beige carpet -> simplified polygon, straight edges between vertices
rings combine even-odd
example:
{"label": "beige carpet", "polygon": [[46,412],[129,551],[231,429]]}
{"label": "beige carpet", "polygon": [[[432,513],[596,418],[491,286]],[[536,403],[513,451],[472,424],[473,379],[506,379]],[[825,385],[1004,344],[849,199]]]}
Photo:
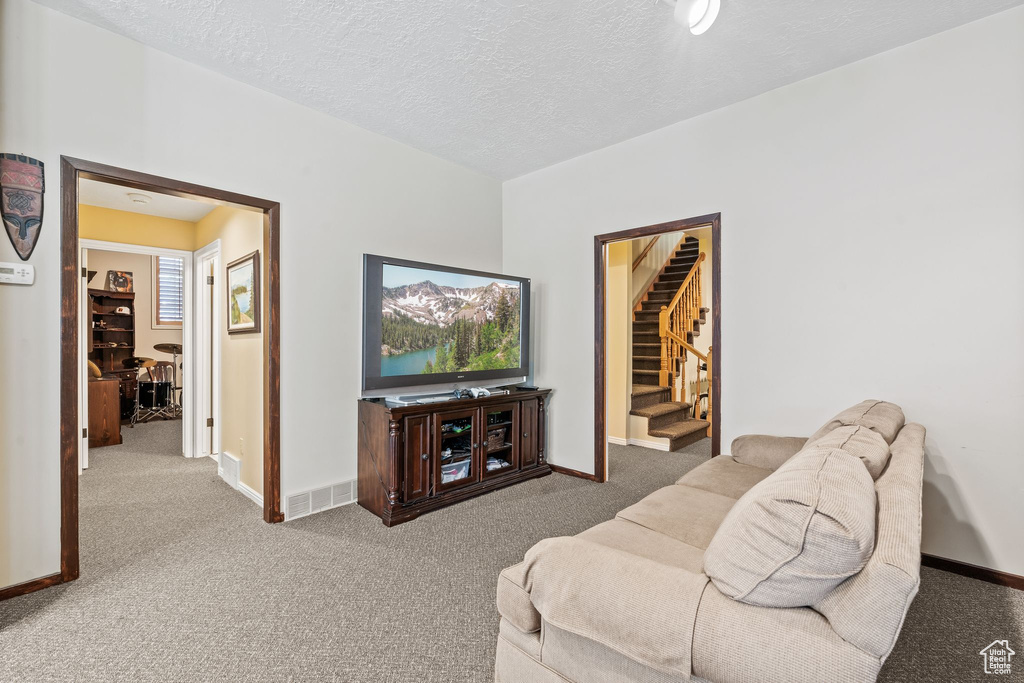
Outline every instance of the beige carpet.
{"label": "beige carpet", "polygon": [[[611,447],[611,482],[601,485],[559,474],[529,482],[442,510],[389,530],[363,509],[351,505],[281,525],[264,525],[259,508],[217,478],[214,462],[176,457],[180,423],[156,423],[125,431],[125,445],[92,451],[92,467],[81,479],[82,578],[74,583],[0,603],[0,681],[301,681],[434,682],[491,680],[497,620],[493,599],[497,574],[543,537],[577,532],[603,520],[708,458],[707,440],[674,455],[632,447]],[[1024,600],[1021,593],[926,569],[922,587],[882,679],[888,681],[984,681],[978,650],[999,637],[1024,654]]]}

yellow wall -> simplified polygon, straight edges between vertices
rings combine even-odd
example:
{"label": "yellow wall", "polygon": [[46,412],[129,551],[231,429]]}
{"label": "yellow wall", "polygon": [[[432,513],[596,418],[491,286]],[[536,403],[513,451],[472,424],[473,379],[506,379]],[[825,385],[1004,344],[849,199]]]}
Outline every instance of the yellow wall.
{"label": "yellow wall", "polygon": [[[267,263],[263,246],[263,214],[220,205],[196,224],[196,249],[201,248],[217,239],[221,240],[221,272],[214,276],[225,281],[227,264],[256,250],[260,251],[261,278],[260,283],[262,322],[261,333],[228,335],[226,318],[214,322],[221,337],[221,450],[241,461],[240,481],[262,495],[263,488],[263,332],[267,321],[266,273]],[[221,287],[218,296],[227,297]]]}
{"label": "yellow wall", "polygon": [[80,238],[173,249],[192,251],[196,250],[196,224],[191,222],[81,204],[79,204],[79,230]]}
{"label": "yellow wall", "polygon": [[607,433],[610,438],[629,439],[628,423],[631,397],[631,305],[632,241],[609,243],[607,252],[606,307],[606,354],[607,388],[606,393]]}

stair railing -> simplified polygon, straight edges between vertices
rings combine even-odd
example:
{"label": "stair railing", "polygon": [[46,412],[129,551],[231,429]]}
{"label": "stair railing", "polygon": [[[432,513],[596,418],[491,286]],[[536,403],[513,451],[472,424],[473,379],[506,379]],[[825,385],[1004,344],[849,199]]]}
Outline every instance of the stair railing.
{"label": "stair railing", "polygon": [[[659,333],[661,340],[661,357],[659,379],[659,386],[673,388],[686,386],[685,365],[686,352],[693,353],[706,367],[706,376],[708,383],[708,418],[711,416],[711,389],[712,349],[705,355],[692,346],[689,341],[699,318],[702,305],[702,270],[706,255],[701,251],[696,262],[680,286],[670,303],[662,308],[659,314]],[[695,407],[695,416],[699,417],[700,396],[698,391]],[[697,385],[699,388],[701,367],[698,362],[697,371]]]}

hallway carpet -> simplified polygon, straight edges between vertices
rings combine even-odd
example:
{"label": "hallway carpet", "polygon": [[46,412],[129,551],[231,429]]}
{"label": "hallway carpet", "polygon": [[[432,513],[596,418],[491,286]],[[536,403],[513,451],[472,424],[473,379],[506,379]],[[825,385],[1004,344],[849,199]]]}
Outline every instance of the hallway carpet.
{"label": "hallway carpet", "polygon": [[[259,507],[218,479],[214,462],[180,458],[180,421],[126,429],[124,445],[91,451],[91,467],[81,479],[82,578],[75,582],[0,603],[0,681],[299,681],[434,682],[491,680],[497,621],[494,599],[497,574],[543,537],[578,533],[671,481],[709,457],[707,440],[672,454],[631,447],[610,446],[610,482],[602,485],[557,474],[474,499],[389,530],[359,506],[347,506],[279,525],[263,524]],[[921,590],[882,681],[984,680],[978,651],[996,638],[1007,638],[1019,651],[1024,613],[1022,593],[925,568]]]}

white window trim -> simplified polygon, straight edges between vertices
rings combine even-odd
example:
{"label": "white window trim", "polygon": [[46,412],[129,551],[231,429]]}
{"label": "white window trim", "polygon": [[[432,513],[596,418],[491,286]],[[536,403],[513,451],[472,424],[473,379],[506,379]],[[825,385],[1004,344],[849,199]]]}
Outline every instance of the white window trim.
{"label": "white window trim", "polygon": [[[158,295],[159,289],[158,282],[159,260],[161,257],[168,258],[167,255],[154,254],[151,258],[151,328],[155,330],[183,330],[183,323],[162,323],[158,322],[159,308],[159,300]],[[183,261],[183,268],[182,295],[184,299],[184,258]]]}

